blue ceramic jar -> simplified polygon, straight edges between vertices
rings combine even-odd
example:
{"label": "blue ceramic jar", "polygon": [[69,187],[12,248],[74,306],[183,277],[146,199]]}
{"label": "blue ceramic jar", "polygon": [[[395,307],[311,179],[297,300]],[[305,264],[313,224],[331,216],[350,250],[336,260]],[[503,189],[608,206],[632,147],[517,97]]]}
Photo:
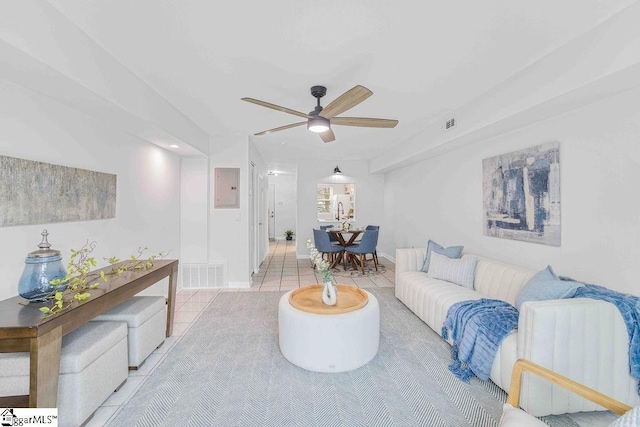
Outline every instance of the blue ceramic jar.
{"label": "blue ceramic jar", "polygon": [[42,242],[37,246],[41,249],[29,253],[25,261],[25,268],[19,281],[18,290],[20,296],[29,300],[37,300],[52,294],[56,291],[61,291],[65,289],[66,285],[53,286],[50,282],[54,279],[61,279],[65,277],[67,273],[61,261],[60,251],[52,249],[47,240],[48,233],[45,229],[42,234],[43,238]]}

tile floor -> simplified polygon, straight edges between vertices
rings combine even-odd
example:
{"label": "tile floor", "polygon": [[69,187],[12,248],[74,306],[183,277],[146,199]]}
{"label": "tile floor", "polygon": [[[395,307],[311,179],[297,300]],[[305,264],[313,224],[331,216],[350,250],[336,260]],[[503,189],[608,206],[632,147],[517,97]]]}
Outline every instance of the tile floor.
{"label": "tile floor", "polygon": [[[103,427],[109,422],[155,369],[212,300],[221,292],[258,291],[281,291],[294,289],[305,285],[321,283],[321,277],[316,275],[308,260],[296,260],[295,241],[282,241],[271,242],[269,252],[258,273],[253,275],[253,284],[251,288],[236,288],[184,290],[177,293],[173,335],[145,361],[144,365],[137,371],[130,371],[127,381],[119,391],[112,394],[94,414],[93,418],[87,423],[85,427]],[[358,273],[353,277],[337,277],[339,283],[365,288],[380,287],[394,287],[395,265],[390,261],[380,257],[380,263],[386,267],[386,273],[372,276],[362,276]]]}
{"label": "tile floor", "polygon": [[[296,260],[295,241],[280,240],[271,243],[267,259],[261,264],[260,269],[253,277],[253,284],[251,288],[244,290],[259,291],[275,291],[290,290],[305,285],[322,283],[320,275],[316,274],[308,259],[304,260]],[[395,264],[384,258],[380,257],[379,262],[385,266],[386,272],[382,274],[370,276],[363,276],[357,273],[351,277],[344,277],[339,273],[335,276],[339,283],[365,288],[378,287],[394,287]]]}

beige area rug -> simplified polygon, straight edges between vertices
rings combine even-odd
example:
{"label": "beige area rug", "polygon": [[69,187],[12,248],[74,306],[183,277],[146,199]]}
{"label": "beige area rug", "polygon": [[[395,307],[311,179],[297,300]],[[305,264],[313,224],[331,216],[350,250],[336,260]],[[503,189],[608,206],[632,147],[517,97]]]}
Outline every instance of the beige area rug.
{"label": "beige area rug", "polygon": [[[363,277],[362,269],[355,270],[349,265],[347,270],[345,271],[342,264],[339,268],[335,268],[331,270],[331,274],[336,277]],[[377,272],[373,263],[374,262],[366,262],[364,276],[372,276],[379,275],[383,274],[387,272],[387,268],[379,262]]]}
{"label": "beige area rug", "polygon": [[[474,379],[468,384],[461,382],[446,367],[451,363],[450,346],[394,297],[393,289],[369,289],[380,304],[380,345],[377,356],[366,365],[353,371],[331,374],[306,371],[288,362],[281,354],[278,343],[278,304],[283,292],[240,292],[220,293],[108,425],[112,427],[240,426],[253,427],[285,427],[497,427],[506,394],[491,382]],[[564,416],[545,419],[548,424],[558,427],[579,427]]]}

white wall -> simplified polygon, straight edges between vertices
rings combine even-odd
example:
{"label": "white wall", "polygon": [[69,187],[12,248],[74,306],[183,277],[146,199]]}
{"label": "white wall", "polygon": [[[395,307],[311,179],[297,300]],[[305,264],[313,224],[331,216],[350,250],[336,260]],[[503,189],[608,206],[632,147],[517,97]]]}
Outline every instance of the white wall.
{"label": "white wall", "polygon": [[171,250],[169,258],[178,258],[180,254],[179,192],[180,186],[180,163],[177,157],[162,149],[112,129],[78,112],[0,78],[0,155],[10,156],[115,174],[117,175],[117,205],[115,218],[92,221],[45,224],[0,228],[0,275],[3,279],[0,285],[0,300],[17,295],[17,286],[27,253],[36,249],[42,229],[46,228],[50,234],[49,239],[54,248],[62,252],[64,264],[68,263],[70,248],[79,248],[88,240],[94,240],[99,244],[94,252],[98,261],[107,256],[129,257],[140,246],[147,246],[150,253]]}
{"label": "white wall", "polygon": [[273,184],[275,188],[275,226],[274,235],[276,239],[285,239],[285,230],[293,230],[296,234],[293,238],[297,238],[296,221],[296,209],[297,205],[296,186],[296,175],[284,175],[280,174],[277,176],[269,175],[269,184]]}
{"label": "white wall", "polygon": [[209,259],[209,196],[210,192],[209,179],[209,158],[182,158],[181,163],[181,256],[181,262],[207,264]]}
{"label": "white wall", "polygon": [[[211,138],[209,149],[211,153],[210,158],[182,158],[182,179],[181,216],[183,263],[210,264],[226,267],[226,282],[217,286],[248,287],[251,282],[252,264],[250,248],[252,232],[249,192],[251,163],[255,164],[256,206],[256,223],[262,222],[264,232],[262,236],[259,225],[255,232],[257,264],[266,256],[268,239],[266,228],[267,221],[266,188],[267,184],[266,171],[262,158],[250,143],[247,137],[230,135],[218,135]],[[240,209],[214,209],[215,193],[215,171],[216,167],[240,169]],[[258,212],[260,196],[264,199],[262,204],[263,212]],[[263,185],[262,192],[259,185]]]}
{"label": "white wall", "polygon": [[[306,241],[313,238],[313,229],[318,228],[320,224],[317,220],[317,201],[316,196],[318,183],[355,183],[355,207],[356,226],[377,225],[382,225],[383,217],[385,176],[381,174],[368,174],[368,161],[362,160],[339,161],[339,166],[343,175],[333,175],[333,170],[336,165],[335,161],[314,160],[298,161],[297,192],[298,199],[297,210],[297,236],[296,249],[298,258],[308,258],[309,254],[306,245]],[[381,227],[378,246],[387,238],[385,227]],[[384,255],[380,250],[378,255]]]}
{"label": "white wall", "polygon": [[[445,245],[465,245],[465,250],[531,268],[541,269],[550,263],[558,274],[640,296],[637,280],[640,275],[640,201],[637,186],[640,181],[640,108],[638,104],[640,89],[637,88],[554,118],[388,173],[385,182],[385,228],[393,227],[393,232],[382,243],[383,251],[393,253],[395,248],[425,245],[429,238]],[[560,141],[562,246],[554,247],[483,236],[482,217],[482,159],[551,141]]]}
{"label": "white wall", "polygon": [[[210,234],[209,238],[210,254],[209,263],[228,262],[227,280],[230,287],[244,287],[249,286],[250,280],[249,246],[248,171],[249,158],[248,151],[248,138],[244,136],[215,136],[211,138],[210,149],[211,193],[210,202]],[[215,175],[214,171],[216,167],[231,168],[240,168],[240,209],[214,209],[215,193]]]}

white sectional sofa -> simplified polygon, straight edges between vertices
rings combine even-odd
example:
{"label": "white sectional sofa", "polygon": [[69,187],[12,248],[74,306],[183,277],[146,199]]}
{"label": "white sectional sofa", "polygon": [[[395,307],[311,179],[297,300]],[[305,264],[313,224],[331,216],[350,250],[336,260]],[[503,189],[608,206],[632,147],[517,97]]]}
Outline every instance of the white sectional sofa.
{"label": "white sectional sofa", "polygon": [[[628,354],[629,342],[626,326],[617,308],[608,302],[581,298],[525,302],[520,309],[517,331],[506,337],[498,350],[489,378],[506,392],[509,388],[513,366],[517,358],[524,358],[575,380],[632,406],[640,405],[640,398],[637,392],[638,382],[630,376]],[[426,248],[396,249],[395,295],[399,299],[432,329],[440,335],[449,307],[457,302],[487,298],[503,300],[513,305],[520,290],[536,272],[478,256],[473,289],[429,277],[421,270],[427,253]],[[520,406],[534,416],[603,410],[599,406],[539,378],[524,377]],[[475,256],[465,253],[463,257]]]}

